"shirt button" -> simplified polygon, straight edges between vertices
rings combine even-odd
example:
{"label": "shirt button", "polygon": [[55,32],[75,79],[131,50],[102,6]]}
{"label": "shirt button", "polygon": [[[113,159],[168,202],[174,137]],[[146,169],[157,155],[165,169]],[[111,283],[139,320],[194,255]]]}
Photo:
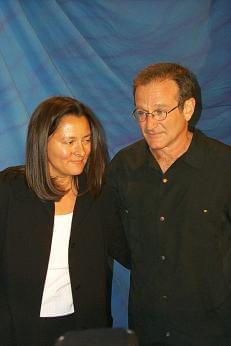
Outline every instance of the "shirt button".
{"label": "shirt button", "polygon": [[168,330],[166,333],[166,337],[169,337],[170,336],[170,332]]}
{"label": "shirt button", "polygon": [[167,178],[163,178],[162,181],[164,184],[168,182],[168,179]]}
{"label": "shirt button", "polygon": [[161,215],[160,220],[162,223],[165,219],[165,217],[163,216],[162,217]]}
{"label": "shirt button", "polygon": [[163,254],[161,257],[162,261],[165,261],[166,259],[166,258]]}

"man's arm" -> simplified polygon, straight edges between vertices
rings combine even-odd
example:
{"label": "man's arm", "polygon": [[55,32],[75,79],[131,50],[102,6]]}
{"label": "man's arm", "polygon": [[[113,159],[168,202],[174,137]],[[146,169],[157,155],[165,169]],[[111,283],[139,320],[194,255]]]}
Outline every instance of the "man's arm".
{"label": "man's arm", "polygon": [[105,208],[108,212],[108,214],[105,219],[107,225],[106,229],[107,231],[106,238],[108,242],[108,250],[111,257],[126,267],[130,269],[130,252],[127,240],[121,213],[122,207],[121,197],[119,191],[120,174],[121,166],[120,160],[118,155],[116,155],[109,165],[107,169],[106,179],[106,183],[104,186],[103,192]]}
{"label": "man's arm", "polygon": [[223,264],[223,269],[226,282],[230,289],[230,293],[231,291],[231,194],[230,197],[225,209],[225,214],[224,227],[223,234],[222,247],[221,252],[222,250]]}
{"label": "man's arm", "polygon": [[121,219],[120,215],[118,202],[115,191],[108,182],[103,188],[102,196],[101,197],[103,202],[102,203],[104,212],[103,217],[104,233],[107,244],[108,252],[109,256],[116,260],[123,265],[128,268],[130,267],[130,253],[126,238]]}

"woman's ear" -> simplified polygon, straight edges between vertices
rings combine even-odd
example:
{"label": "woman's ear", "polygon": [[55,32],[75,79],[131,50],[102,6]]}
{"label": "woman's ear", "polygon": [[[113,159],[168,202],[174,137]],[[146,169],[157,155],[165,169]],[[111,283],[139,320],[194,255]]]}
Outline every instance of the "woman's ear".
{"label": "woman's ear", "polygon": [[196,103],[195,98],[194,99],[193,97],[188,99],[184,102],[184,106],[183,110],[184,116],[187,122],[188,121],[191,119],[191,118],[194,112]]}

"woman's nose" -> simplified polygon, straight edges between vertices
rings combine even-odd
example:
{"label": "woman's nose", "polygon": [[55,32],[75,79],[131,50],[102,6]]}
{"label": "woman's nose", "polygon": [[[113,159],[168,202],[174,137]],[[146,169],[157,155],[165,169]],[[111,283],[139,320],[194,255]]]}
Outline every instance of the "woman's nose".
{"label": "woman's nose", "polygon": [[74,147],[73,148],[73,154],[76,155],[84,156],[85,155],[85,151],[84,147],[82,143],[75,143]]}

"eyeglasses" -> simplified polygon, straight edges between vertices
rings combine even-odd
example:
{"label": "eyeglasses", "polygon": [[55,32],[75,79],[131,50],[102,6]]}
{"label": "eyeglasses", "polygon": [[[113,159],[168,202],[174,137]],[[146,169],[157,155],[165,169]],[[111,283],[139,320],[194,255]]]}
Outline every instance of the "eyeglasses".
{"label": "eyeglasses", "polygon": [[150,115],[156,119],[158,121],[162,121],[166,119],[167,115],[173,111],[177,108],[179,107],[179,103],[178,105],[171,109],[172,110],[167,111],[159,110],[155,110],[152,112],[148,112],[143,110],[137,109],[134,110],[132,114],[133,114],[134,118],[139,122],[142,122],[146,120],[148,116],[149,115]]}

